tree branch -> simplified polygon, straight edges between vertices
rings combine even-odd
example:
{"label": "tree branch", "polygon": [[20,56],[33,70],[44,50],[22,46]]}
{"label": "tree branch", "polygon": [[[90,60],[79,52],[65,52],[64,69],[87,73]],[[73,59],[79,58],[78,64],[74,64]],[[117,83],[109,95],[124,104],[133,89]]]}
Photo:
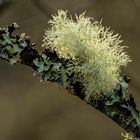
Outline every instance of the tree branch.
{"label": "tree branch", "polygon": [[[40,52],[36,49],[32,47],[36,44],[30,42],[30,38],[23,33],[19,35],[19,34],[12,33],[18,28],[20,27],[15,23],[14,23],[6,28],[0,28],[0,59],[10,62],[10,64],[14,64],[19,63],[27,65],[31,67],[35,72],[34,74],[41,80],[44,81],[58,82],[74,95],[78,96],[81,100],[85,101],[85,97],[83,84],[79,81],[77,80],[76,76],[77,76],[74,70],[75,65],[73,61],[72,60],[64,59],[59,58],[56,52],[50,50],[44,49],[44,50]],[[120,83],[112,93],[106,94],[97,94],[91,98],[89,102],[87,103],[94,107],[98,110],[102,112],[114,121],[128,132],[132,132],[133,134],[133,139],[136,140],[140,140],[140,117],[139,112],[136,107],[133,96],[132,95],[128,95],[128,84],[131,80],[126,75],[122,75],[121,77],[120,75]]]}

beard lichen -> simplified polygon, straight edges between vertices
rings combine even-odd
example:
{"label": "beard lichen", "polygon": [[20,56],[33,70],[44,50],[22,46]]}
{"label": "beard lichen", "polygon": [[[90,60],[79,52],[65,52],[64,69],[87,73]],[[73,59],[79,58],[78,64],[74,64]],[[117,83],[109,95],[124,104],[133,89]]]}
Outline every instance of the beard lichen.
{"label": "beard lichen", "polygon": [[131,61],[129,57],[124,50],[125,46],[121,45],[122,41],[119,34],[113,34],[115,33],[109,29],[111,28],[103,27],[101,23],[102,22],[98,22],[91,18],[85,16],[85,12],[80,15],[75,15],[75,20],[72,19],[72,16],[68,17],[67,11],[59,10],[57,15],[51,16],[54,18],[49,21],[51,27],[45,31],[43,42],[43,47],[44,47],[52,51],[54,51],[58,54],[59,58],[69,59],[73,60],[76,65],[74,70],[76,74],[82,76],[77,76],[79,81],[83,83],[84,88],[85,100],[88,102],[90,98],[96,94],[104,93],[105,94],[110,93],[116,86],[119,82],[119,78],[121,67],[127,65],[127,63]]}

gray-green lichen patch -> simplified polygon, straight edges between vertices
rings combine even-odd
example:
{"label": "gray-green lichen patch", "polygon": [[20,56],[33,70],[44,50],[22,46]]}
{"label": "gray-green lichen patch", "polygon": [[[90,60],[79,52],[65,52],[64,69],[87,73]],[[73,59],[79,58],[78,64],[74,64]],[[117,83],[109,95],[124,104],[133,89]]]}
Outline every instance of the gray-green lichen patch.
{"label": "gray-green lichen patch", "polygon": [[20,34],[22,35],[16,34],[14,34],[13,31],[18,28],[20,27],[15,23],[11,24],[13,25],[9,25],[7,29],[3,28],[3,30],[1,27],[0,32],[0,57],[4,59],[5,59],[11,63],[9,64],[13,64],[12,65],[18,62],[21,62],[21,52],[26,48],[30,46],[31,46],[29,38],[25,33]]}
{"label": "gray-green lichen patch", "polygon": [[60,62],[59,61],[57,62],[58,61],[55,62],[49,58],[50,57],[46,55],[48,54],[42,53],[42,55],[38,58],[34,59],[33,62],[36,67],[35,69],[36,69],[35,75],[37,75],[41,80],[46,81],[53,81],[61,83],[66,89],[68,89],[73,80],[74,76],[74,64],[70,63],[65,63],[65,65],[64,65]]}

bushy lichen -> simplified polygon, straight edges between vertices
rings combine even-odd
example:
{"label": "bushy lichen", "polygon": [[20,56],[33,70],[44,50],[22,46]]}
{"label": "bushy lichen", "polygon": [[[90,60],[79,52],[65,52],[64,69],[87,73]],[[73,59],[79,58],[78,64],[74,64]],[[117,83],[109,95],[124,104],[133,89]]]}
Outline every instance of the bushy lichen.
{"label": "bushy lichen", "polygon": [[101,93],[107,93],[112,91],[115,87],[119,81],[119,74],[121,66],[126,66],[128,62],[130,62],[129,56],[123,51],[126,46],[121,45],[122,41],[119,35],[114,33],[108,28],[102,26],[101,22],[98,22],[89,17],[86,17],[84,13],[75,16],[75,20],[72,19],[72,17],[68,18],[67,11],[59,10],[58,15],[54,15],[52,20],[49,21],[50,25],[51,25],[50,29],[46,30],[43,42],[43,47],[45,47],[56,52],[60,58],[70,59],[74,60],[76,65],[75,70],[81,76],[78,76],[79,80],[82,81],[85,88],[86,100],[88,101],[93,95]]}

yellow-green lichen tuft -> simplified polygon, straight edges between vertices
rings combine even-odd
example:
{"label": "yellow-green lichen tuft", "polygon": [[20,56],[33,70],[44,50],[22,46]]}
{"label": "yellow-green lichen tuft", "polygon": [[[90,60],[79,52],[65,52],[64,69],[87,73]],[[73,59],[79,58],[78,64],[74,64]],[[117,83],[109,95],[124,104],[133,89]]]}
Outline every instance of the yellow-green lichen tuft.
{"label": "yellow-green lichen tuft", "polygon": [[76,73],[81,73],[81,80],[85,88],[86,101],[88,101],[93,95],[103,93],[107,93],[112,91],[115,87],[119,81],[119,76],[120,68],[127,65],[127,63],[131,61],[128,56],[124,50],[125,46],[121,46],[122,40],[120,40],[120,36],[112,31],[108,28],[102,26],[101,22],[98,22],[91,18],[85,16],[85,12],[80,15],[75,15],[75,20],[72,19],[72,17],[68,18],[67,11],[59,10],[57,15],[54,15],[52,20],[49,21],[50,25],[51,25],[50,29],[46,30],[43,42],[43,47],[45,47],[56,52],[60,58],[70,59],[74,60],[77,65],[75,69]]}

